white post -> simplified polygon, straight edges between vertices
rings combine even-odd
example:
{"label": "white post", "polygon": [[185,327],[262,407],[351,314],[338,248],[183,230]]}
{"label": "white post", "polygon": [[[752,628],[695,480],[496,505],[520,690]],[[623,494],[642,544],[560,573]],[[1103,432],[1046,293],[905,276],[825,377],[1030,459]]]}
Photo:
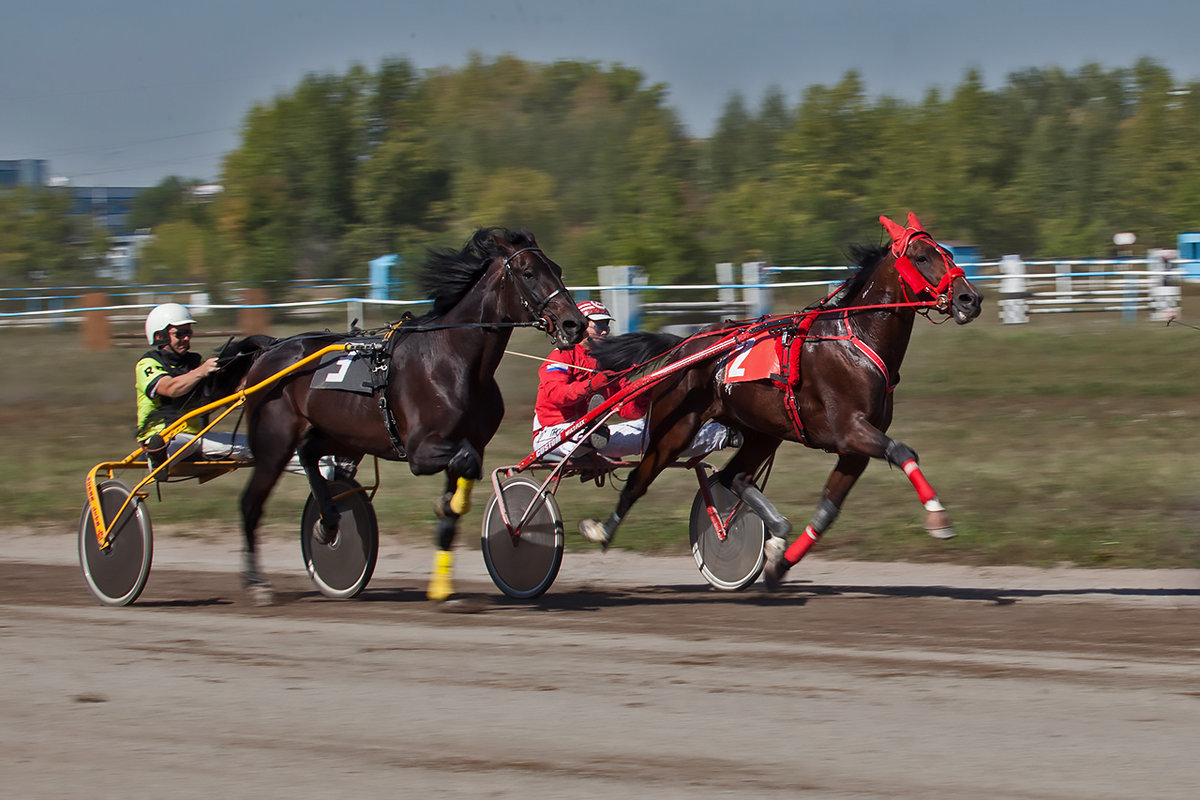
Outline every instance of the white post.
{"label": "white post", "polygon": [[347,330],[352,330],[356,325],[361,327],[365,321],[364,316],[364,304],[361,299],[347,300],[346,310]]}
{"label": "white post", "polygon": [[752,318],[760,317],[769,314],[771,309],[771,289],[765,285],[767,274],[767,262],[763,261],[742,263],[742,282],[745,287],[743,291],[743,298],[747,309],[746,316]]}
{"label": "white post", "polygon": [[1006,255],[1001,260],[1000,266],[1002,277],[1000,284],[1000,318],[1003,324],[1022,324],[1028,322],[1025,268],[1023,261],[1019,255]]}
{"label": "white post", "polygon": [[[732,309],[736,303],[737,291],[733,288],[734,280],[734,266],[732,262],[722,262],[716,264],[715,270],[718,287],[717,296],[718,303],[721,307],[719,314],[722,318],[728,313],[726,309]],[[740,317],[740,313],[734,315]]]}
{"label": "white post", "polygon": [[641,293],[637,287],[647,285],[648,280],[639,266],[627,265],[616,266],[606,265],[597,268],[598,280],[601,287],[601,301],[609,310],[615,318],[611,325],[611,335],[619,335],[638,330],[640,326],[641,310]]}
{"label": "white post", "polygon": [[1072,278],[1071,276],[1072,266],[1065,263],[1060,263],[1056,265],[1057,276],[1055,280],[1055,290],[1060,293],[1060,297],[1064,298],[1068,301],[1072,300]]}
{"label": "white post", "polygon": [[210,298],[208,292],[194,292],[190,294],[188,302],[188,309],[194,315],[204,315],[209,313]]}
{"label": "white post", "polygon": [[1147,255],[1147,267],[1149,274],[1149,291],[1151,307],[1150,317],[1151,321],[1167,321],[1178,317],[1181,298],[1181,272],[1176,264],[1179,254],[1176,250],[1150,250]]}

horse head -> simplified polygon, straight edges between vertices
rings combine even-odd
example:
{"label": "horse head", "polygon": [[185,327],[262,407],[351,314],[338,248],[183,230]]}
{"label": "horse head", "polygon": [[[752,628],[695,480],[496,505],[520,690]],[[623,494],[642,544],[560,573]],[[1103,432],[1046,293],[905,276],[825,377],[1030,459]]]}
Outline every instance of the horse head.
{"label": "horse head", "polygon": [[503,258],[503,282],[510,287],[519,305],[533,322],[550,336],[558,349],[567,350],[583,339],[587,329],[587,321],[580,312],[562,281],[562,268],[544,254],[531,233],[522,231],[513,235],[493,235],[493,242],[499,250],[498,258]]}
{"label": "horse head", "polygon": [[207,401],[215,400],[232,394],[240,389],[251,366],[260,354],[277,340],[269,336],[261,334],[254,334],[241,339],[231,339],[216,353],[218,370],[207,378],[203,385],[202,392]]}
{"label": "horse head", "polygon": [[949,315],[959,324],[965,324],[978,317],[982,309],[983,295],[966,277],[962,269],[956,265],[950,252],[939,244],[925,230],[915,215],[909,212],[906,228],[883,216],[879,218],[892,240],[891,250],[902,285],[918,297],[928,297],[937,311]]}

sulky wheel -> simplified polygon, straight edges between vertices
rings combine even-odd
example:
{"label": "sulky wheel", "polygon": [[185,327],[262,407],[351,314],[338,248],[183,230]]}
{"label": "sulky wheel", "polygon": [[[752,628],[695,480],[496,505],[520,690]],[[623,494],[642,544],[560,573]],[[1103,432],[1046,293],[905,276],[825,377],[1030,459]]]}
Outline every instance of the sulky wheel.
{"label": "sulky wheel", "polygon": [[134,602],[143,590],[150,572],[153,552],[152,529],[148,510],[140,497],[134,497],[118,519],[114,517],[131,494],[130,488],[120,480],[110,479],[98,483],[97,491],[106,524],[109,528],[109,546],[101,550],[89,505],[84,505],[79,524],[79,557],[84,578],[90,591],[103,605],[123,606]]}
{"label": "sulky wheel", "polygon": [[755,581],[763,569],[766,528],[762,519],[744,504],[730,522],[727,518],[730,510],[738,502],[734,494],[719,482],[717,475],[707,478],[715,509],[726,522],[726,538],[720,538],[709,515],[702,491],[698,490],[692,506],[689,531],[693,555],[702,574],[714,588],[732,591],[741,590]]}
{"label": "sulky wheel", "polygon": [[531,512],[515,537],[509,531],[501,515],[499,496],[493,496],[484,515],[482,530],[482,550],[486,566],[496,586],[507,596],[519,599],[535,598],[544,593],[553,583],[561,565],[564,549],[564,541],[562,517],[553,494],[540,494],[541,484],[525,476],[514,476],[505,481],[500,488],[511,524],[517,524],[536,499],[536,508]]}
{"label": "sulky wheel", "polygon": [[329,487],[340,513],[338,534],[329,544],[319,544],[312,539],[313,527],[319,517],[319,510],[314,497],[310,493],[303,510],[301,528],[301,543],[302,553],[310,578],[324,596],[342,599],[354,598],[366,587],[373,573],[378,553],[378,529],[376,516],[370,500],[362,486],[351,478],[340,477],[329,481]]}

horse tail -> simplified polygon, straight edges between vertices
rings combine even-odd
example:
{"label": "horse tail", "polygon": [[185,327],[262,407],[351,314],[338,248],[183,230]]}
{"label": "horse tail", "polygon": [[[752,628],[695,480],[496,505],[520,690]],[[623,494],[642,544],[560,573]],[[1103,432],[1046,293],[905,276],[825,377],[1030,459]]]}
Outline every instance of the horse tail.
{"label": "horse tail", "polygon": [[608,371],[622,371],[642,365],[654,358],[663,355],[685,341],[680,337],[669,333],[635,332],[592,342],[589,346],[591,354],[596,358],[600,369]]}

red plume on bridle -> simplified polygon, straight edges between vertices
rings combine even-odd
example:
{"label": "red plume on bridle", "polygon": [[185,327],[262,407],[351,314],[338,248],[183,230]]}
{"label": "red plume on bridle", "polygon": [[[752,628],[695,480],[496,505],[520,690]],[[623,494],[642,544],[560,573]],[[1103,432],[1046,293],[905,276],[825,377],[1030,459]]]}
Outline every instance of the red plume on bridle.
{"label": "red plume on bridle", "polygon": [[907,222],[907,228],[902,227],[887,217],[882,215],[878,218],[887,231],[892,240],[891,252],[899,258],[903,256],[911,239],[918,234],[928,235],[914,213],[909,212]]}
{"label": "red plume on bridle", "polygon": [[[954,264],[952,255],[938,244],[924,229],[915,214],[908,212],[907,227],[902,227],[882,214],[879,219],[892,240],[891,251],[896,260],[896,266],[904,284],[918,295],[927,292],[939,299],[939,306],[945,299],[944,295],[953,280],[964,275],[963,271]],[[947,271],[937,286],[933,286],[913,265],[907,257],[907,251],[911,240],[916,237],[925,237],[934,245],[944,258]]]}

